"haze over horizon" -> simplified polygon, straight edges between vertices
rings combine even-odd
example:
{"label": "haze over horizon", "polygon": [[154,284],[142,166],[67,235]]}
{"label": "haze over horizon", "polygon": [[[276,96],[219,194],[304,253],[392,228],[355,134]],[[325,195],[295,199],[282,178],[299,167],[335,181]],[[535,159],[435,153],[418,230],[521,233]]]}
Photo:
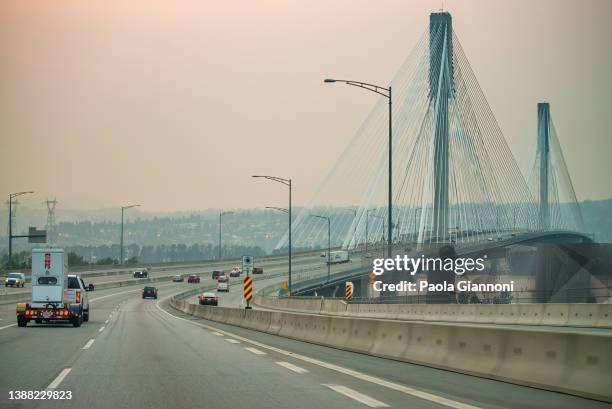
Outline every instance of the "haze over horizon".
{"label": "haze over horizon", "polygon": [[[283,186],[249,178],[254,173],[294,178],[294,205],[304,206],[377,100],[348,87],[325,87],[323,78],[333,76],[385,84],[393,77],[428,25],[429,14],[439,9],[440,1],[401,2],[345,1],[288,2],[279,0],[214,2],[180,1],[79,2],[66,0],[49,3],[30,1],[4,1],[0,6],[0,104],[0,136],[6,154],[0,164],[0,194],[31,189],[37,193],[19,199],[27,206],[38,206],[45,197],[57,197],[64,209],[100,209],[141,202],[143,212],[195,211],[214,208],[251,208],[286,205],[287,193]],[[612,198],[611,174],[612,130],[612,42],[612,2],[591,0],[576,8],[573,1],[460,2],[446,0],[443,5],[453,16],[453,25],[491,107],[525,177],[530,168],[536,141],[536,103],[548,100],[578,200]]]}

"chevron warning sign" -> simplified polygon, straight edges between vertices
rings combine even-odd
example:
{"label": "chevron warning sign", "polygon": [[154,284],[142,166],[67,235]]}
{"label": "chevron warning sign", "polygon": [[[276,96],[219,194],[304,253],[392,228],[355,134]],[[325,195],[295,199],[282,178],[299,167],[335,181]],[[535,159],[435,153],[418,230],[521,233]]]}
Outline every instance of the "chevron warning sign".
{"label": "chevron warning sign", "polygon": [[245,300],[249,303],[252,301],[253,295],[253,277],[251,276],[245,276],[243,283],[243,296]]}
{"label": "chevron warning sign", "polygon": [[345,299],[347,302],[350,301],[353,296],[353,294],[354,286],[352,282],[346,282],[345,285]]}

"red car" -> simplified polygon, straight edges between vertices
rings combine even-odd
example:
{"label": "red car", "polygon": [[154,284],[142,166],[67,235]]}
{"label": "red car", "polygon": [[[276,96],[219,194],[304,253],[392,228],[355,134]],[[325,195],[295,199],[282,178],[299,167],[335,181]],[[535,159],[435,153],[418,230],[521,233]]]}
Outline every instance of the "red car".
{"label": "red car", "polygon": [[208,305],[217,306],[218,304],[218,296],[214,293],[204,293],[199,296],[199,304],[202,305]]}
{"label": "red car", "polygon": [[190,274],[187,281],[189,283],[200,283],[200,278],[199,276],[195,274]]}

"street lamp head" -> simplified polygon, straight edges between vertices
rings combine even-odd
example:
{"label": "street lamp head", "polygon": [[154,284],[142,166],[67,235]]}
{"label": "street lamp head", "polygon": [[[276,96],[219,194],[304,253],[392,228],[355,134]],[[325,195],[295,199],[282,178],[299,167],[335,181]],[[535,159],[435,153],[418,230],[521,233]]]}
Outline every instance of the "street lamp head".
{"label": "street lamp head", "polygon": [[33,191],[21,191],[23,192],[11,193],[8,195],[11,197],[15,197],[26,194],[32,194],[35,192]]}
{"label": "street lamp head", "polygon": [[284,208],[277,207],[271,206],[265,206],[265,209],[268,209],[280,211],[286,213],[288,213],[288,209]]}
{"label": "street lamp head", "polygon": [[325,80],[324,78],[324,83],[335,83],[337,80],[330,78],[326,78]]}

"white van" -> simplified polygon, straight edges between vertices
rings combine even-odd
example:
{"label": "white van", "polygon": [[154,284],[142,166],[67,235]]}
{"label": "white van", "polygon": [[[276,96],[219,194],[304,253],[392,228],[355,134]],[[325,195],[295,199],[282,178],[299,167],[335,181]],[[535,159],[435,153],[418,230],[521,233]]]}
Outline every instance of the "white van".
{"label": "white van", "polygon": [[229,292],[229,278],[225,275],[220,275],[217,280],[217,291],[219,292],[223,291],[224,292]]}

